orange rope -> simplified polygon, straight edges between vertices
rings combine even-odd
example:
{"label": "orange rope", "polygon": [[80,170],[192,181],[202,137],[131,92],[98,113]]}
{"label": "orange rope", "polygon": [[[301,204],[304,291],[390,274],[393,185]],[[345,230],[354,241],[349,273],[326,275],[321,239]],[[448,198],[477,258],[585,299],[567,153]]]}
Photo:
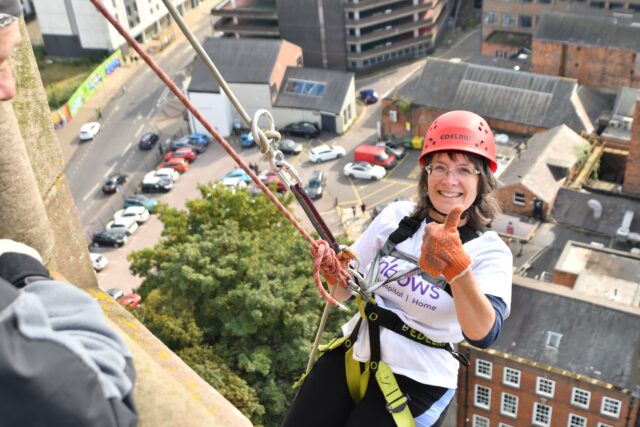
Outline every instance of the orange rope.
{"label": "orange rope", "polygon": [[[334,251],[327,252],[323,249],[318,249],[321,243],[328,245],[324,240],[315,241],[296,219],[266,186],[260,180],[228,143],[202,115],[169,77],[142,48],[138,43],[120,24],[98,0],[90,0],[98,10],[125,39],[129,44],[182,103],[214,138],[218,143],[251,178],[278,209],[310,244],[312,254],[316,253],[321,255],[320,260],[314,256],[314,279],[316,279],[316,287],[324,299],[336,307],[345,309],[343,305],[334,299],[324,288],[319,281],[319,274],[315,270],[315,265],[329,265],[338,264],[338,270],[342,270],[338,262]],[[334,263],[323,260],[327,257],[334,258]],[[344,270],[345,275],[349,274]]]}

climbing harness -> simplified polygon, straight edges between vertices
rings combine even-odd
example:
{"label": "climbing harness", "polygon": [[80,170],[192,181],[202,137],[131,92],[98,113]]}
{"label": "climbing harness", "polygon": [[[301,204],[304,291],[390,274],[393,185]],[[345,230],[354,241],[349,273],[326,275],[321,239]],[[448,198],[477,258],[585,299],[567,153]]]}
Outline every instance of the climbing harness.
{"label": "climbing harness", "polygon": [[[350,335],[336,338],[320,349],[321,354],[341,347],[345,348],[345,363],[346,379],[350,395],[355,403],[359,402],[365,394],[371,374],[373,375],[386,401],[386,408],[398,427],[410,427],[416,425],[409,409],[410,396],[402,392],[390,367],[381,359],[380,328],[383,327],[417,343],[449,352],[460,364],[469,365],[467,357],[455,350],[452,344],[433,341],[417,330],[408,325],[395,313],[378,305],[373,297],[373,292],[384,284],[417,274],[427,275],[417,267],[395,273],[385,280],[376,281],[380,256],[390,255],[417,265],[416,257],[396,249],[396,246],[410,237],[419,229],[422,221],[406,215],[400,222],[397,228],[389,237],[370,265],[365,281],[369,285],[357,291],[356,302],[361,316]],[[361,370],[360,363],[353,358],[353,350],[363,319],[367,321],[369,328],[370,359]],[[467,226],[462,226],[459,230],[462,242],[465,243],[477,237],[477,233]],[[427,276],[429,282],[438,286],[451,295],[450,285],[444,279]],[[429,217],[426,222],[432,222]]]}

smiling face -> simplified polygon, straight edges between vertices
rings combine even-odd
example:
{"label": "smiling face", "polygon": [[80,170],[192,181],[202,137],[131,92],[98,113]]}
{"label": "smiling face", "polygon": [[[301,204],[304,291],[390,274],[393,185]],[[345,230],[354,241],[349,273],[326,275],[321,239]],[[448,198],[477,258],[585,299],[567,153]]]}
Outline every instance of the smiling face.
{"label": "smiling face", "polygon": [[462,205],[465,210],[471,206],[477,197],[479,176],[475,173],[464,176],[453,171],[460,170],[475,171],[476,167],[466,155],[453,153],[442,152],[434,154],[429,164],[433,167],[442,170],[442,166],[449,171],[444,175],[432,173],[428,175],[428,196],[433,206],[441,213],[446,214],[456,205]]}
{"label": "smiling face", "polygon": [[0,29],[0,101],[6,101],[12,99],[15,95],[15,83],[9,63],[9,59],[14,49],[20,44],[21,40],[19,29],[19,23],[16,21]]}

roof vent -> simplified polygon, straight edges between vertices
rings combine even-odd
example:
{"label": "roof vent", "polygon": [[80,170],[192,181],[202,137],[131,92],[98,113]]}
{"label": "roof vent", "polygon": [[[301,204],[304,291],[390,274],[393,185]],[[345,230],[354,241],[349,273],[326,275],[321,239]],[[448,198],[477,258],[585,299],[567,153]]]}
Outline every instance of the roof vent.
{"label": "roof vent", "polygon": [[590,199],[587,203],[588,207],[593,210],[593,215],[594,219],[598,219],[601,217],[603,208],[602,209],[602,205],[598,200],[594,199]]}
{"label": "roof vent", "polygon": [[630,230],[629,229],[633,220],[634,215],[634,211],[630,210],[626,210],[624,214],[622,222],[616,233],[617,236],[622,237],[628,237],[630,232]]}
{"label": "roof vent", "polygon": [[504,145],[508,143],[509,141],[509,137],[508,135],[503,133],[500,133],[495,135],[495,142],[498,144]]}

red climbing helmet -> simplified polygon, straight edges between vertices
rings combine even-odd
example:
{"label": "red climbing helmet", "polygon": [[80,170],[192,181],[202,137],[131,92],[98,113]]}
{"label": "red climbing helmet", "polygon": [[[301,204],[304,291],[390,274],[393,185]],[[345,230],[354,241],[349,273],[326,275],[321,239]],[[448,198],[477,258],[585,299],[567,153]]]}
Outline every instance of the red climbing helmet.
{"label": "red climbing helmet", "polygon": [[497,171],[496,152],[496,146],[493,133],[485,119],[472,112],[460,110],[445,113],[436,118],[429,128],[425,136],[423,148],[419,158],[420,165],[424,167],[427,155],[435,152],[453,150],[477,155],[488,160],[492,172]]}

